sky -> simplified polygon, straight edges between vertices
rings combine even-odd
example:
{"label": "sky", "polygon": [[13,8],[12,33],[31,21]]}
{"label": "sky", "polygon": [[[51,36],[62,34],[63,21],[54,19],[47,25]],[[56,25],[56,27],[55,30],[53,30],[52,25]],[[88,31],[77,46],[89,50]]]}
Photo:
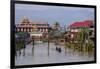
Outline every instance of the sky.
{"label": "sky", "polygon": [[51,25],[55,23],[56,22],[58,22],[62,27],[64,26],[68,26],[74,22],[76,22],[88,20],[94,20],[94,8],[90,8],[76,7],[68,7],[54,6],[40,5],[36,5],[22,4],[16,4],[15,7],[15,22],[16,24],[20,23],[21,18],[26,17],[31,21],[36,22],[47,22]]}

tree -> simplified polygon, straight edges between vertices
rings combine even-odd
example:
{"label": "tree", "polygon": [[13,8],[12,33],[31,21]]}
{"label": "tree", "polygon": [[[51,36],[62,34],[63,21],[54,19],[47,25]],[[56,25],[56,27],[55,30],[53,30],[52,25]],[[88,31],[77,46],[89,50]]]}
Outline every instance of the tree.
{"label": "tree", "polygon": [[60,26],[59,22],[55,22],[53,26],[54,31],[55,30],[59,30]]}
{"label": "tree", "polygon": [[89,39],[89,35],[88,37],[89,31],[89,29],[84,27],[85,28],[79,28],[81,29],[81,33],[80,31],[79,34],[78,39],[77,37],[79,44],[80,42],[81,51],[84,44],[85,45],[86,45],[86,41],[90,40]]}

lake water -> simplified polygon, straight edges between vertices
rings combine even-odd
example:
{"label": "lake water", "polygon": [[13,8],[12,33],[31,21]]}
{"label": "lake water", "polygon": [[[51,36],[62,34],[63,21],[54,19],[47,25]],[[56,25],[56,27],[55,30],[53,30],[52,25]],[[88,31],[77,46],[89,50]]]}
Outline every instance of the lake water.
{"label": "lake water", "polygon": [[[85,53],[85,54],[81,52],[77,52],[76,50],[76,52],[71,49],[67,49],[65,54],[65,51],[64,46],[58,46],[61,47],[61,51],[62,50],[60,54],[56,49],[56,47],[54,43],[50,43],[49,50],[49,57],[48,54],[48,44],[46,43],[38,43],[34,45],[34,56],[32,52],[32,47],[33,45],[32,44],[26,45],[25,54],[25,56],[21,55],[22,56],[17,56],[15,59],[15,65],[30,65],[41,64],[56,63],[64,63],[73,62],[88,61],[94,61],[94,56],[92,55],[87,54],[89,53]],[[23,49],[20,51],[23,52]]]}

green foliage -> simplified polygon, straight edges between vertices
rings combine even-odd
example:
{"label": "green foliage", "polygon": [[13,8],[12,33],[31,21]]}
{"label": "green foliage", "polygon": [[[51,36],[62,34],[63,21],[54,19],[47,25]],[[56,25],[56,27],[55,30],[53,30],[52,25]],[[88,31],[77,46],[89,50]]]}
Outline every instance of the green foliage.
{"label": "green foliage", "polygon": [[47,40],[49,39],[43,39],[42,42],[44,42],[44,43],[49,41]]}
{"label": "green foliage", "polygon": [[56,22],[54,23],[55,27],[60,27],[60,26],[59,22]]}
{"label": "green foliage", "polygon": [[22,49],[24,46],[24,41],[20,40],[17,42],[16,43],[16,50]]}
{"label": "green foliage", "polygon": [[86,38],[88,41],[89,35],[88,37],[89,32],[88,28],[80,28],[81,30],[81,32],[79,32],[77,39],[79,42],[84,43],[85,40],[86,42]]}

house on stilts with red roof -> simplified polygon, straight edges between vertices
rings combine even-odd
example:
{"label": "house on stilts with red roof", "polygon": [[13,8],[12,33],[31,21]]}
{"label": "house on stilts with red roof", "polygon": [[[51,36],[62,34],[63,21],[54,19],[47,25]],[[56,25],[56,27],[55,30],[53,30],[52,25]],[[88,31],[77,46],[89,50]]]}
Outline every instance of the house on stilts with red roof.
{"label": "house on stilts with red roof", "polygon": [[94,21],[90,20],[85,20],[87,21],[75,22],[68,26],[67,30],[70,37],[73,38],[77,36],[77,34],[83,30],[83,28],[87,28],[89,30],[88,34],[90,39],[94,40],[94,34],[95,30],[94,26],[95,28],[94,24],[95,26]]}

